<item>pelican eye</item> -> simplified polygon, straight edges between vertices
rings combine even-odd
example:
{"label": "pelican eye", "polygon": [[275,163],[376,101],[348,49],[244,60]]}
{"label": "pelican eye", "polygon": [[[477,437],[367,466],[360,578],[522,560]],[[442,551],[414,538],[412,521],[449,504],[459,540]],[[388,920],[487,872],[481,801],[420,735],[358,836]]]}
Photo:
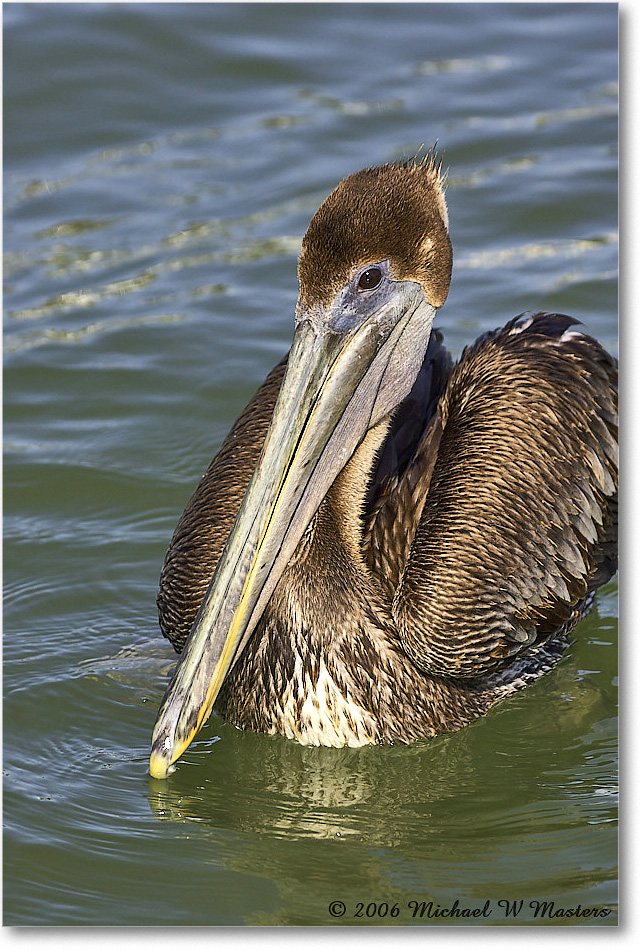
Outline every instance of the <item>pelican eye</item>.
{"label": "pelican eye", "polygon": [[366,291],[371,290],[377,287],[381,281],[382,277],[382,271],[377,267],[372,267],[364,271],[361,275],[358,282],[358,291]]}

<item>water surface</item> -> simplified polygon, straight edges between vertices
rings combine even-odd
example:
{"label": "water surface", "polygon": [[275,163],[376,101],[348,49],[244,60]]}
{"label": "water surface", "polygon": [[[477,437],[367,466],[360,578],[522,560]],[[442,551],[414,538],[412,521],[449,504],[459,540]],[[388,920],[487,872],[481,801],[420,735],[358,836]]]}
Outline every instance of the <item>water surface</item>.
{"label": "water surface", "polygon": [[[524,309],[552,309],[576,315],[614,353],[617,347],[617,7],[613,4],[334,5],[12,4],[4,6],[5,169],[4,462],[4,915],[7,924],[413,924],[411,901],[481,908],[490,900],[492,916],[439,923],[543,926],[581,922],[533,917],[530,900],[609,910],[590,926],[613,926],[616,918],[616,694],[617,582],[601,590],[595,609],[577,630],[573,648],[553,673],[460,733],[406,748],[306,749],[279,738],[240,733],[214,716],[168,782],[146,776],[150,734],[174,655],[158,632],[154,601],[160,564],[181,509],[238,412],[290,343],[296,297],[296,260],[302,235],[316,207],[343,176],[363,166],[412,155],[437,141],[444,152],[455,263],[450,296],[438,319],[452,353]],[[519,918],[505,917],[498,901],[524,899]],[[347,915],[333,919],[327,908],[343,900]]]}

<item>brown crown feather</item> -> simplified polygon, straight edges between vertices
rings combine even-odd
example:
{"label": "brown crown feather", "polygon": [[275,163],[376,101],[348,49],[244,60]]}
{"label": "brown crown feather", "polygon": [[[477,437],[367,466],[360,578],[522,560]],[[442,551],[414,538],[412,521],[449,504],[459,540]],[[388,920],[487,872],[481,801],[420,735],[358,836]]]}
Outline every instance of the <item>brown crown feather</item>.
{"label": "brown crown feather", "polygon": [[452,250],[447,228],[447,214],[440,171],[431,152],[424,162],[393,163],[362,170],[344,178],[315,213],[304,237],[299,264],[300,306],[308,309],[329,303],[353,275],[357,268],[385,260],[390,261],[393,276],[400,280],[414,280],[421,285],[428,303],[439,308],[447,297],[452,267]]}

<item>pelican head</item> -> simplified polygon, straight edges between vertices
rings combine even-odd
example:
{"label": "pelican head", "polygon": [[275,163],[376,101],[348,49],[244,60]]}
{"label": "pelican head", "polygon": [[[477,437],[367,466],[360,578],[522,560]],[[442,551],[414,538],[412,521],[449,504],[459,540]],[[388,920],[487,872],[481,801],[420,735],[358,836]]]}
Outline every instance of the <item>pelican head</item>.
{"label": "pelican head", "polygon": [[446,300],[451,276],[452,256],[442,178],[432,153],[423,162],[390,164],[360,171],[343,180],[316,212],[304,237],[299,263],[300,291],[296,309],[295,330],[286,372],[260,458],[161,706],[152,739],[151,776],[165,778],[210,714],[227,673],[241,655],[284,570],[334,480],[369,431],[388,422],[392,411],[408,394],[422,365],[436,311]]}

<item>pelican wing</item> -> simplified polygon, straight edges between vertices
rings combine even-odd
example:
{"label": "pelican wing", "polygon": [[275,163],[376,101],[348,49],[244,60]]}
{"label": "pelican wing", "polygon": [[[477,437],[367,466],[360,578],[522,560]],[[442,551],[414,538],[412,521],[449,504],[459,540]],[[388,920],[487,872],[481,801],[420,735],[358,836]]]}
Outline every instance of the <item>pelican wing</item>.
{"label": "pelican wing", "polygon": [[539,314],[511,321],[504,329],[483,336],[461,356],[438,407],[443,433],[439,439],[428,492],[393,604],[393,615],[405,650],[419,667],[436,675],[469,676],[489,671],[573,621],[588,596],[614,572],[616,564],[617,482],[617,363],[595,340],[572,328],[574,319],[556,314]]}

